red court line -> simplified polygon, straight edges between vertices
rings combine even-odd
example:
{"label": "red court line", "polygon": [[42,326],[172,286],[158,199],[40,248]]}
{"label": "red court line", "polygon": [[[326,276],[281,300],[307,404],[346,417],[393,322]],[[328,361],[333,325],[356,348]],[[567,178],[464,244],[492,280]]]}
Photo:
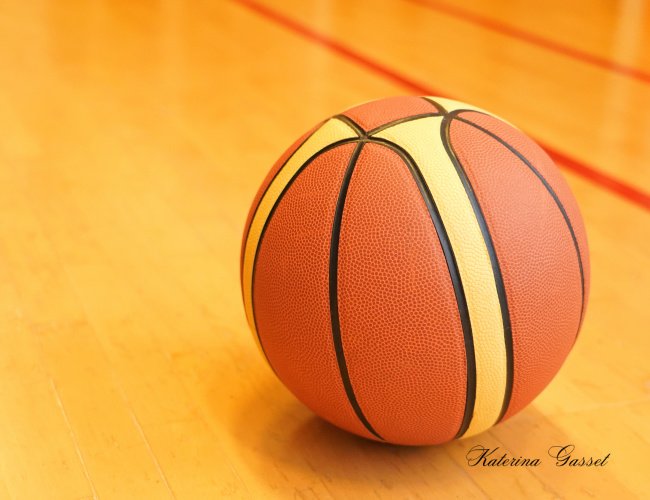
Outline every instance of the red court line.
{"label": "red court line", "polygon": [[421,6],[484,28],[546,49],[581,61],[614,72],[636,79],[645,83],[650,83],[650,73],[645,71],[610,60],[560,43],[552,40],[481,15],[459,7],[433,0],[408,0]]}
{"label": "red court line", "polygon": [[[412,79],[342,44],[267,7],[252,0],[233,0],[234,2],[246,7],[273,22],[344,57],[365,68],[417,94],[424,95],[436,95],[442,97],[450,97],[443,92]],[[544,143],[537,141],[557,163],[576,174],[608,191],[650,211],[650,194],[644,192],[599,170]]]}

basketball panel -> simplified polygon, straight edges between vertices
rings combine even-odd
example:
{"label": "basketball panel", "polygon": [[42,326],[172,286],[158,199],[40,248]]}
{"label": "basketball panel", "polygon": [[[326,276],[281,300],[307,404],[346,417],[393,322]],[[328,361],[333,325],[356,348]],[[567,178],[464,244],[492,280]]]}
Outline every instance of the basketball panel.
{"label": "basketball panel", "polygon": [[496,140],[470,125],[454,119],[449,127],[449,138],[454,152],[467,175],[482,210],[493,241],[504,282],[512,332],[513,371],[511,400],[505,414],[506,418],[520,410],[537,396],[559,370],[572,346],[579,323],[581,300],[580,275],[575,247],[563,216],[549,192],[532,171],[512,152]]}
{"label": "basketball panel", "polygon": [[474,408],[469,425],[465,430],[464,435],[473,435],[491,427],[498,419],[502,405],[506,383],[506,355],[502,317],[495,279],[489,253],[471,201],[454,165],[445,148],[441,135],[442,117],[427,117],[398,124],[379,133],[378,137],[389,140],[403,147],[416,162],[439,210],[448,234],[450,243],[456,259],[469,313],[476,366]]}
{"label": "basketball panel", "polygon": [[351,119],[367,132],[393,121],[409,117],[430,113],[437,113],[440,111],[435,105],[420,97],[412,96],[398,96],[372,101],[358,105],[341,113]]}
{"label": "basketball panel", "polygon": [[348,189],[341,225],[338,266],[338,297],[342,341],[350,378],[359,404],[369,422],[385,440],[402,444],[433,444],[451,440],[460,428],[466,401],[466,357],[459,311],[445,256],[426,204],[410,170],[398,153],[383,145],[368,142],[361,152]]}
{"label": "basketball panel", "polygon": [[475,124],[502,138],[528,160],[548,183],[555,193],[567,214],[579,247],[584,281],[584,295],[583,314],[587,307],[590,285],[590,264],[588,244],[586,229],[576,200],[569,186],[561,172],[543,149],[530,138],[502,121],[493,117],[480,113],[462,112],[458,116]]}
{"label": "basketball panel", "polygon": [[287,388],[308,407],[327,420],[347,430],[366,437],[372,437],[361,423],[351,407],[341,380],[333,343],[328,292],[330,241],[335,210],[344,173],[356,144],[352,143],[339,146],[318,156],[299,174],[283,196],[270,219],[261,241],[255,268],[253,289],[254,311],[260,340],[270,364]]}

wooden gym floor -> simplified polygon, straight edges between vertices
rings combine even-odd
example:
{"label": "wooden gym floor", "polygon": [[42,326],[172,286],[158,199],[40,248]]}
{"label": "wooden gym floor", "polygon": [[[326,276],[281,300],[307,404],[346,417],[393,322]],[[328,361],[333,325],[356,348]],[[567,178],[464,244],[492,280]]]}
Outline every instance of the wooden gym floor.
{"label": "wooden gym floor", "polygon": [[[527,2],[511,0],[386,0],[381,2],[272,0],[7,1],[0,6],[0,499],[149,498],[484,498],[637,498],[650,495],[650,331],[650,167],[650,6],[641,0]],[[560,374],[530,408],[484,435],[438,447],[400,449],[349,436],[314,417],[276,380],[258,352],[245,323],[238,282],[239,241],[250,201],[268,168],[291,141],[318,120],[360,101],[403,93],[446,95],[484,107],[521,126],[550,151],[562,168],[581,205],[589,233],[593,274],[591,298],[581,337]],[[538,468],[470,468],[464,456],[475,443],[500,448],[512,455],[543,458]],[[605,468],[557,468],[545,452],[552,445],[575,443],[577,455],[610,456]]]}

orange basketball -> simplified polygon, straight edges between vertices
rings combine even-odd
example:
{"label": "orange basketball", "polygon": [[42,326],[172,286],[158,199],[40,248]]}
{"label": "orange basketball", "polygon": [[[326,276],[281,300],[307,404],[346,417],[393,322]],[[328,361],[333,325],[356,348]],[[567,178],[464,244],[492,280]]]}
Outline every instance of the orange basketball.
{"label": "orange basketball", "polygon": [[576,201],[562,176],[547,154],[521,131],[484,110],[443,98],[395,97],[362,104],[324,121],[295,142],[275,164],[256,196],[246,224],[242,252],[242,287],[247,319],[268,362],[282,382],[311,410],[338,427],[371,439],[402,444],[432,444],[478,433],[515,414],[533,400],[554,377],[574,344],[585,310],[589,286],[589,262],[586,234]]}

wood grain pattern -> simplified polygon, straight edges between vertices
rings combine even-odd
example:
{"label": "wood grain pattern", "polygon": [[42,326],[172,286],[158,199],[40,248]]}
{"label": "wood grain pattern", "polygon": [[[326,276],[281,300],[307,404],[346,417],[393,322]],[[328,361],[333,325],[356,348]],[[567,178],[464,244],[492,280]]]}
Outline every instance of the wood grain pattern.
{"label": "wood grain pattern", "polygon": [[[381,445],[345,434],[313,416],[277,381],[260,356],[246,326],[239,287],[239,246],[247,210],[260,181],[282,150],[317,121],[358,102],[410,91],[397,81],[386,79],[234,1],[42,2],[7,1],[0,5],[0,490],[0,498],[363,498],[494,497],[639,498],[648,494],[646,472],[650,464],[650,387],[649,350],[650,214],[641,207],[572,173],[565,171],[582,209],[590,240],[593,274],[590,304],[579,341],[557,378],[527,410],[487,433],[441,447],[404,448]],[[375,2],[264,0],[266,7],[326,35],[400,73],[499,114],[550,145],[646,193],[650,190],[650,87],[644,82],[403,0]],[[539,5],[487,0],[461,3],[463,8],[645,72],[650,71],[647,47],[650,17],[644,3],[547,2]],[[464,455],[478,443],[517,455],[543,457],[538,468],[470,468]],[[574,442],[579,453],[611,456],[607,467],[569,470],[555,467],[545,453],[549,446]]]}

